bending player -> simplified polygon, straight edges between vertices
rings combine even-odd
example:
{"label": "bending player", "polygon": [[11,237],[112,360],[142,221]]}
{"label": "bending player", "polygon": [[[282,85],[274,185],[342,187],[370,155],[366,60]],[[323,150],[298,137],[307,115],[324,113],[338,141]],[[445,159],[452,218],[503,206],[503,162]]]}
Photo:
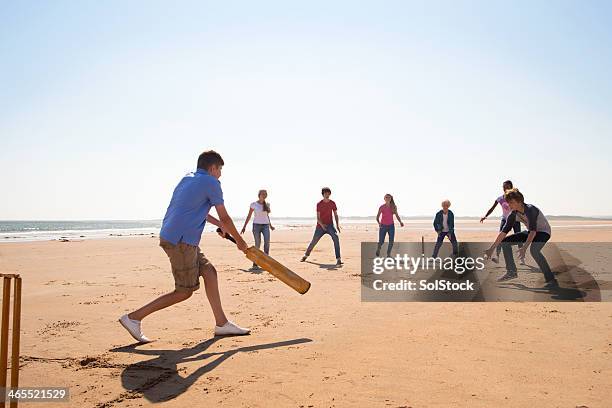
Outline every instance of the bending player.
{"label": "bending player", "polygon": [[[488,211],[485,216],[480,219],[480,223],[483,223],[487,218],[495,209],[498,203],[502,209],[502,216],[499,231],[501,231],[505,225],[506,221],[512,210],[510,208],[504,197],[506,191],[513,188],[513,183],[509,180],[504,181],[502,186],[504,194],[498,197],[494,202],[492,206]],[[497,264],[501,248],[499,245],[496,250],[495,256],[490,259]],[[520,222],[516,221],[512,227],[515,234],[521,231]],[[520,262],[523,266],[526,263],[524,257],[520,258]],[[519,247],[523,246],[519,243]]]}
{"label": "bending player", "polygon": [[[519,250],[519,257],[524,257],[528,248],[532,256],[543,273],[546,281],[545,288],[549,289],[558,288],[558,283],[548,264],[547,260],[541,252],[546,243],[551,238],[551,228],[549,222],[541,211],[533,205],[525,203],[523,195],[515,188],[506,191],[504,196],[512,211],[508,217],[502,230],[495,241],[485,253],[485,255],[490,258],[497,246],[501,244],[507,269],[507,273],[498,279],[500,281],[506,281],[517,277],[517,271],[512,252],[512,245],[524,244]],[[507,235],[517,221],[526,225],[527,230],[508,236]]]}
{"label": "bending player", "polygon": [[[228,320],[223,310],[218,287],[217,272],[215,268],[198,247],[206,221],[221,228],[235,238],[239,250],[246,251],[247,245],[237,231],[232,220],[225,209],[222,190],[219,180],[224,162],[218,153],[211,150],[203,153],[198,157],[197,172],[186,174],[175,189],[160,230],[160,245],[167,255],[170,262],[176,290],[163,295],[144,306],[128,314],[122,316],[119,321],[130,334],[139,342],[151,342],[141,331],[141,321],[150,314],[190,298],[194,291],[200,289],[199,276],[203,277],[206,294],[212,309],[216,324],[214,331],[215,335],[241,335],[248,334],[250,330],[239,326]],[[207,214],[213,205],[219,215],[220,221]]]}

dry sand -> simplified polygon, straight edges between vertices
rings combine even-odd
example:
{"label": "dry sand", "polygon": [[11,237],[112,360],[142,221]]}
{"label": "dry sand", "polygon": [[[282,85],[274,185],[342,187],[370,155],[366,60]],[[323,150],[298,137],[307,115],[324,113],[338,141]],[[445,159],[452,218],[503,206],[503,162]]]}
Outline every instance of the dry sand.
{"label": "dry sand", "polygon": [[[0,269],[5,273],[19,273],[24,277],[23,298],[21,386],[69,386],[71,403],[48,406],[101,407],[134,407],[163,402],[163,406],[326,407],[611,407],[612,395],[612,303],[362,303],[360,299],[360,242],[376,240],[376,227],[352,224],[340,234],[345,267],[333,270],[333,252],[330,238],[324,237],[311,257],[311,263],[298,262],[312,234],[311,228],[273,232],[272,255],[313,283],[310,292],[302,297],[266,273],[249,273],[250,262],[227,242],[212,234],[204,234],[201,247],[219,270],[223,302],[227,313],[239,324],[253,328],[250,337],[213,338],[213,321],[203,288],[187,301],[149,317],[142,323],[146,334],[157,341],[137,346],[116,320],[122,314],[173,288],[167,259],[154,238],[121,238],[65,242],[0,243]],[[578,222],[554,230],[553,241],[612,241],[612,223],[594,228]],[[493,239],[490,232],[462,230],[458,224],[458,239],[477,241]],[[396,241],[418,241],[423,232],[409,228],[398,230]]]}

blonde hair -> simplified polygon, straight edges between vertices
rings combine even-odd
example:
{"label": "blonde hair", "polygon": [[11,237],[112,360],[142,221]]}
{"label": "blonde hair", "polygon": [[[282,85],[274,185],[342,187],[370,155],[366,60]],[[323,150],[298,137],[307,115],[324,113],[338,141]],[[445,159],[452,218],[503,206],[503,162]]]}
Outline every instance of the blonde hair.
{"label": "blonde hair", "polygon": [[504,198],[507,202],[510,201],[517,201],[521,203],[524,203],[524,197],[522,193],[516,188],[513,188],[505,191]]}
{"label": "blonde hair", "polygon": [[444,204],[448,204],[448,207],[452,206],[451,205],[451,201],[447,199],[446,199],[442,201],[441,206],[444,206]]}

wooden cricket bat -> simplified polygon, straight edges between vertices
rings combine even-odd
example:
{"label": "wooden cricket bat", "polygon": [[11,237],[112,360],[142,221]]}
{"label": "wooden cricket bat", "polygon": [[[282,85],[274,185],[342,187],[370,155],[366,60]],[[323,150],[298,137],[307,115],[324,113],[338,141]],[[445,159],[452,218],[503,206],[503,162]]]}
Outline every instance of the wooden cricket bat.
{"label": "wooden cricket bat", "polygon": [[[310,283],[262,251],[252,245],[246,251],[246,257],[253,262],[301,294],[305,294],[309,289],[311,285]],[[222,230],[218,227],[217,232],[225,238],[235,243],[235,240],[227,234],[223,234]]]}

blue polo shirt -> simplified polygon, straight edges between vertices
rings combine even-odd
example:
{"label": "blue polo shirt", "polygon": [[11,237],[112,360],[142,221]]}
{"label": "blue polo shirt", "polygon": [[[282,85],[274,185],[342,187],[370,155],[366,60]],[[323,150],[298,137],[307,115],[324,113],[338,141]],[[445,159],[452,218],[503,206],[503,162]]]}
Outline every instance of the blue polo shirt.
{"label": "blue polo shirt", "polygon": [[219,180],[208,174],[205,170],[199,169],[194,173],[189,173],[181,180],[174,190],[172,198],[163,220],[159,236],[175,245],[181,242],[198,247],[209,211],[212,206],[223,204],[223,195]]}

